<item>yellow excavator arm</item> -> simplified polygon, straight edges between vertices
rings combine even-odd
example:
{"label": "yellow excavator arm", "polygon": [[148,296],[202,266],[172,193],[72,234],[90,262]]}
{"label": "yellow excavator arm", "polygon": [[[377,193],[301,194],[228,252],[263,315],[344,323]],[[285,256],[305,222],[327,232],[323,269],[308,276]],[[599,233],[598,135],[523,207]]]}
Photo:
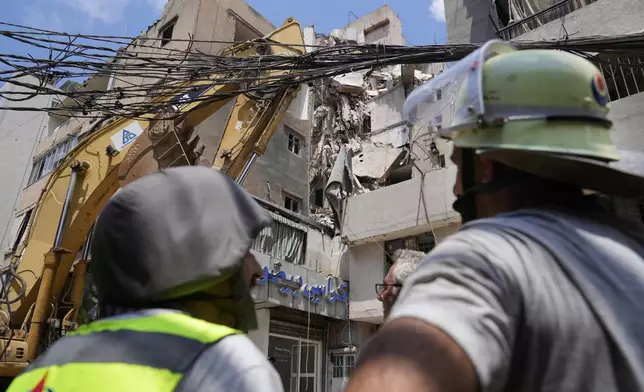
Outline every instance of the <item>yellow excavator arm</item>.
{"label": "yellow excavator arm", "polygon": [[[268,96],[258,98],[248,95],[239,95],[233,98],[207,101],[208,97],[233,93],[243,87],[241,81],[222,84],[215,81],[243,75],[218,75],[192,83],[187,81],[180,89],[188,95],[157,97],[152,100],[165,110],[144,115],[138,120],[117,118],[85,138],[64,158],[45,185],[31,219],[30,228],[11,265],[8,300],[0,305],[0,351],[4,353],[0,361],[0,377],[13,377],[38,355],[45,327],[52,328],[73,329],[78,315],[89,258],[86,242],[94,222],[103,206],[123,184],[152,171],[178,165],[195,164],[194,144],[188,140],[195,127],[231,100],[235,101],[214,159],[213,167],[223,171],[241,184],[254,161],[265,152],[268,143],[300,87],[288,86],[272,90]],[[223,55],[246,57],[269,53],[274,55],[295,56],[303,54],[304,44],[300,25],[290,17],[280,28],[257,42],[239,44],[224,50]],[[61,296],[72,266],[74,274],[68,293],[71,299],[67,302]],[[262,77],[277,76],[291,71],[286,70],[264,71]]]}

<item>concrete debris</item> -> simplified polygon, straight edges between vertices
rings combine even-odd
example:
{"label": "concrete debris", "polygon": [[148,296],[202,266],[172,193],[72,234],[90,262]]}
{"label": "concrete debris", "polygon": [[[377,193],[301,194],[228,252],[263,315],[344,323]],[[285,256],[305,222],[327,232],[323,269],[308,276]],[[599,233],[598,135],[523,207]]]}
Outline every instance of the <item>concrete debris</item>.
{"label": "concrete debris", "polygon": [[357,72],[350,73],[333,77],[333,81],[337,90],[342,93],[353,94],[362,94],[364,90],[363,86],[364,82],[364,73]]}
{"label": "concrete debris", "polygon": [[344,29],[335,29],[331,31],[330,36],[335,39],[339,43],[351,43],[364,44],[365,42],[364,31],[361,30],[360,32],[355,28],[346,28]]}
{"label": "concrete debris", "polygon": [[427,74],[422,72],[418,70],[414,70],[414,77],[416,84],[421,84],[433,78],[435,74]]}
{"label": "concrete debris", "polygon": [[[385,125],[391,129],[382,129],[382,120],[372,116],[367,104],[380,95],[394,91],[401,85],[421,84],[434,77],[436,71],[423,68],[423,71],[407,66],[396,65],[382,68],[344,74],[330,78],[324,83],[311,90],[313,107],[311,142],[312,154],[309,169],[310,178],[330,184],[325,189],[325,208],[318,208],[310,214],[320,223],[329,226],[340,224],[337,220],[342,211],[333,211],[341,207],[342,203],[333,204],[332,199],[341,200],[349,196],[377,189],[389,182],[390,172],[408,164],[409,156],[408,149],[409,137],[406,125],[402,122]],[[360,34],[355,35],[355,29],[336,29],[329,36],[317,35],[315,45],[324,46],[335,46],[361,39]],[[375,120],[377,130],[382,132],[370,134]],[[345,174],[338,177],[338,170],[347,167]],[[339,179],[331,181],[332,171]]]}
{"label": "concrete debris", "polygon": [[327,207],[323,208],[318,207],[310,213],[310,216],[317,222],[325,226],[332,228],[334,227],[333,216],[332,209]]}
{"label": "concrete debris", "polygon": [[404,150],[400,148],[394,148],[390,146],[378,146],[374,143],[366,141],[362,143],[362,148],[360,152],[354,151],[355,155],[352,160],[353,169],[354,175],[360,179],[365,177],[376,180],[383,183],[393,166],[400,161],[401,155],[404,155]]}

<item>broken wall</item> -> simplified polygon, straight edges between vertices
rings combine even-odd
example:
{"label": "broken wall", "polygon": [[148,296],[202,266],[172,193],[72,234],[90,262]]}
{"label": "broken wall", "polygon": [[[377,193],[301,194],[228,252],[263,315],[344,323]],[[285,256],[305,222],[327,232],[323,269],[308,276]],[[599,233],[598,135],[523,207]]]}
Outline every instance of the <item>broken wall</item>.
{"label": "broken wall", "polygon": [[405,90],[403,84],[399,84],[391,90],[385,92],[378,96],[373,98],[366,103],[366,107],[370,115],[371,121],[371,133],[374,134],[392,125],[401,123],[403,119],[402,111],[405,100]]}
{"label": "broken wall", "polygon": [[[244,183],[244,188],[252,194],[280,206],[285,208],[285,197],[295,198],[301,202],[298,213],[308,216],[309,206],[309,182],[307,164],[309,157],[308,147],[310,142],[309,135],[309,122],[295,119],[288,113],[286,113],[285,120],[281,123],[268,144],[265,154],[259,157],[251,169]],[[297,154],[288,150],[289,138],[289,132],[302,140]]]}
{"label": "broken wall", "polygon": [[363,31],[366,43],[371,44],[400,45],[405,45],[405,40],[402,31],[402,23],[399,17],[388,5],[384,5],[376,10],[353,21],[346,26],[348,28],[354,28],[359,31]]}

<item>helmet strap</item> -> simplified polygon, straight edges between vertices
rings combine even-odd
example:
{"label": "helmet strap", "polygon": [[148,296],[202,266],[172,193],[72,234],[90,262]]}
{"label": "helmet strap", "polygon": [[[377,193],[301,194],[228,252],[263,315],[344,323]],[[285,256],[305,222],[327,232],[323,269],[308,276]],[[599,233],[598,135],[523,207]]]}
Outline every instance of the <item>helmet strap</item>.
{"label": "helmet strap", "polygon": [[462,222],[465,223],[477,219],[476,195],[495,192],[501,189],[526,181],[534,176],[528,173],[515,169],[507,171],[503,175],[495,177],[492,181],[484,184],[476,184],[474,178],[475,171],[473,161],[475,151],[472,149],[463,149],[461,159],[462,166],[461,169],[461,175],[462,187],[464,191],[456,200],[453,204],[453,209],[461,214]]}
{"label": "helmet strap", "polygon": [[476,210],[476,197],[474,189],[476,185],[475,181],[474,160],[475,151],[470,148],[461,148],[461,166],[460,170],[461,182],[461,186],[463,190],[462,194],[458,196],[456,200],[453,204],[453,209],[460,214],[463,223],[476,219],[477,215]]}

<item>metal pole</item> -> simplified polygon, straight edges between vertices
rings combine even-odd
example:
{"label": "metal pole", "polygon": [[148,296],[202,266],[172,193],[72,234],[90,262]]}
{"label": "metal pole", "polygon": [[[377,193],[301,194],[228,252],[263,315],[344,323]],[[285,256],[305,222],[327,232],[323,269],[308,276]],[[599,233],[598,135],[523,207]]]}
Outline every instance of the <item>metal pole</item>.
{"label": "metal pole", "polygon": [[78,172],[86,169],[90,166],[85,162],[81,163],[75,160],[70,166],[71,170],[71,175],[70,182],[68,186],[58,226],[55,238],[54,245],[53,249],[59,248],[61,244],[65,224],[68,212],[72,199],[75,188]]}
{"label": "metal pole", "polygon": [[76,182],[77,176],[77,171],[72,168],[72,171],[69,185],[68,186],[59,222],[55,238],[54,244],[54,248],[59,248],[63,233],[67,215],[73,194]]}
{"label": "metal pole", "polygon": [[85,240],[85,241],[82,254],[82,260],[89,260],[91,241],[92,243],[92,237],[94,229],[94,225],[92,225]]}
{"label": "metal pole", "polygon": [[256,153],[253,153],[250,158],[249,160],[244,167],[237,181],[237,184],[241,186],[242,185],[252,166],[256,160],[258,156]]}

